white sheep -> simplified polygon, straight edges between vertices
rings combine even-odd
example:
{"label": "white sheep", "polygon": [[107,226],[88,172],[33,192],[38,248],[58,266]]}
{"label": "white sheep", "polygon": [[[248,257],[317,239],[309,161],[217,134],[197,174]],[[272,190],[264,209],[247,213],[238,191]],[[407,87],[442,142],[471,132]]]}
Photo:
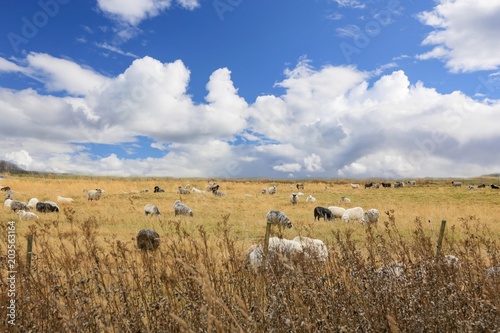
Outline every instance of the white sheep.
{"label": "white sheep", "polygon": [[101,196],[104,191],[103,189],[95,189],[87,191],[87,196],[88,200],[92,201],[95,200],[99,200]]}
{"label": "white sheep", "polygon": [[360,185],[358,184],[351,183],[350,185],[352,189],[359,189]]}
{"label": "white sheep", "polygon": [[336,206],[328,206],[330,207],[326,207],[332,212],[333,218],[334,220],[338,218],[341,219],[346,210],[345,208]]}
{"label": "white sheep", "polygon": [[36,198],[31,198],[28,203],[28,207],[31,209],[35,209],[36,208],[36,204],[40,201]]}
{"label": "white sheep", "polygon": [[152,204],[146,204],[144,208],[145,215],[160,215],[160,211],[159,211],[158,207]]}
{"label": "white sheep", "polygon": [[74,202],[74,199],[69,197],[67,197],[57,196],[56,200],[61,203],[65,203],[68,204]]}
{"label": "white sheep", "polygon": [[266,188],[262,188],[261,191],[262,194],[266,194],[267,193],[267,189]]}
{"label": "white sheep", "polygon": [[[277,238],[279,237],[269,237],[268,256],[269,260],[275,260],[279,256],[287,261],[303,253],[303,249],[302,245],[298,242],[292,240]],[[262,266],[262,262],[264,257],[264,252],[263,247],[259,244],[255,244],[248,249],[246,254],[246,258],[251,267],[256,270]],[[280,263],[283,261],[279,260],[278,263]]]}
{"label": "white sheep", "polygon": [[173,206],[175,216],[180,215],[186,215],[193,216],[193,211],[186,205],[179,200],[176,200]]}
{"label": "white sheep", "polygon": [[296,193],[292,193],[289,198],[289,199],[293,206],[294,205],[298,203],[298,197]]}
{"label": "white sheep", "polygon": [[11,205],[13,201],[13,199],[8,198],[4,200],[4,207],[11,207]]}
{"label": "white sheep", "polygon": [[197,194],[202,194],[207,193],[205,192],[207,191],[198,189],[195,187],[194,186],[191,190],[192,193]]}
{"label": "white sheep", "polygon": [[315,198],[311,195],[310,195],[306,198],[306,202],[316,202],[316,198]]}
{"label": "white sheep", "polygon": [[360,221],[361,223],[366,224],[370,224],[377,223],[379,219],[379,211],[376,209],[370,209],[365,212],[364,211],[364,216],[362,221]]}
{"label": "white sheep", "polygon": [[328,256],[328,251],[327,247],[323,241],[318,239],[315,239],[303,236],[297,236],[292,240],[301,244],[303,249],[304,253],[323,262],[327,260]]}
{"label": "white sheep", "polygon": [[178,186],[178,193],[181,194],[191,194],[191,191],[188,189],[183,188],[180,186]]}
{"label": "white sheep", "polygon": [[351,199],[350,199],[346,197],[342,196],[339,200],[339,204],[340,203],[350,204],[351,203]]}
{"label": "white sheep", "polygon": [[276,237],[269,237],[269,250],[275,251],[275,252],[283,254],[285,257],[290,258],[291,256],[303,253],[303,248],[300,242],[294,240],[290,240]]}
{"label": "white sheep", "polygon": [[342,216],[342,221],[346,222],[350,222],[352,220],[357,220],[363,223],[364,217],[364,210],[360,207],[356,207],[352,208],[346,209],[345,213]]}
{"label": "white sheep", "polygon": [[276,194],[277,190],[277,188],[274,184],[273,186],[269,187],[267,191],[269,195],[273,195]]}
{"label": "white sheep", "polygon": [[15,213],[20,217],[21,220],[26,220],[37,219],[39,218],[36,214],[32,212],[28,212],[24,210],[19,210]]}

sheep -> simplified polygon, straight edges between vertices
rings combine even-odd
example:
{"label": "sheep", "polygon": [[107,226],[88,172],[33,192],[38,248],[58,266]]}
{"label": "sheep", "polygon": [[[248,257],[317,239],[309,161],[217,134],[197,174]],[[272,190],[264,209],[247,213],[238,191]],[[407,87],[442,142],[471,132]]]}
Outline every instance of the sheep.
{"label": "sheep", "polygon": [[178,193],[181,194],[191,194],[191,191],[188,189],[183,188],[180,186],[178,186]]}
{"label": "sheep", "polygon": [[493,184],[490,185],[491,189],[500,189],[500,186]]}
{"label": "sheep", "polygon": [[174,210],[174,214],[175,216],[180,215],[186,215],[193,216],[193,211],[186,205],[179,200],[176,200],[173,206]]}
{"label": "sheep", "polygon": [[67,197],[57,196],[56,200],[61,203],[70,203],[74,202],[74,199],[69,197]]}
{"label": "sheep", "polygon": [[159,211],[158,207],[152,204],[146,204],[144,208],[145,215],[160,215],[160,211]]}
{"label": "sheep", "polygon": [[138,233],[136,237],[137,243],[137,247],[141,250],[145,251],[150,250],[156,250],[160,244],[160,238],[159,234],[155,231],[151,229],[143,229],[138,232]]}
{"label": "sheep", "polygon": [[298,197],[296,193],[292,193],[289,198],[289,199],[293,206],[294,205],[298,203]]}
{"label": "sheep", "polygon": [[416,185],[416,181],[412,180],[408,180],[407,183],[408,185],[415,186]]}
{"label": "sheep", "polygon": [[266,215],[266,219],[267,223],[275,224],[282,227],[288,228],[292,228],[293,226],[292,222],[290,220],[287,216],[287,215],[282,212],[275,210],[269,210]]}
{"label": "sheep", "polygon": [[274,184],[273,186],[269,187],[267,191],[269,195],[273,195],[276,194],[277,190],[277,188]]}
{"label": "sheep", "polygon": [[[303,254],[303,246],[298,242],[292,240],[277,238],[279,237],[269,237],[268,254],[268,258],[272,261],[276,263],[282,263],[282,260],[277,261],[275,260],[280,256],[287,261],[294,258],[295,256]],[[254,244],[247,249],[246,258],[247,262],[249,263],[253,270],[256,270],[262,266],[262,262],[264,257],[264,252],[263,247],[259,244]]]}
{"label": "sheep", "polygon": [[474,191],[478,189],[476,186],[472,185],[469,184],[468,187],[469,190],[473,190]]}
{"label": "sheep", "polygon": [[261,191],[262,194],[266,194],[267,193],[267,189],[266,188],[262,188]]}
{"label": "sheep", "polygon": [[397,180],[394,184],[394,188],[400,188],[404,187],[404,182],[398,181]]}
{"label": "sheep", "polygon": [[0,190],[3,191],[7,192],[12,190],[11,189],[9,186],[0,186]]}
{"label": "sheep", "polygon": [[296,194],[299,196],[303,196],[305,194],[302,192],[297,192]]}
{"label": "sheep", "polygon": [[301,244],[303,249],[306,254],[315,258],[322,262],[326,261],[328,257],[328,251],[327,247],[324,242],[318,239],[315,239],[303,236],[297,236],[292,240]]}
{"label": "sheep", "polygon": [[52,206],[53,211],[55,211],[59,212],[59,208],[57,204],[55,202],[51,201],[45,201],[44,203],[48,204],[48,205]]}
{"label": "sheep", "polygon": [[13,200],[10,205],[11,210],[15,212],[19,211],[17,210],[22,210],[29,211],[29,208],[26,203],[20,201],[14,200]]}
{"label": "sheep", "polygon": [[87,192],[87,196],[88,200],[92,201],[94,200],[98,201],[99,200],[101,196],[104,191],[103,189],[93,189],[95,190],[90,190]]}
{"label": "sheep", "polygon": [[19,210],[15,213],[21,218],[19,219],[24,220],[37,219],[39,218],[35,213],[24,211],[26,210]]}
{"label": "sheep", "polygon": [[346,209],[345,213],[342,216],[342,221],[346,222],[350,222],[352,220],[359,220],[362,224],[364,221],[364,210],[360,207],[356,207],[352,208]]}
{"label": "sheep", "polygon": [[36,208],[36,204],[40,201],[36,198],[31,198],[28,203],[28,207],[29,207],[31,211],[31,209],[35,209]]}
{"label": "sheep", "polygon": [[[226,193],[224,192],[213,189],[212,192],[213,195],[216,196],[220,197],[225,196],[226,196]],[[218,189],[218,186],[217,187]]]}
{"label": "sheep", "polygon": [[453,181],[451,182],[452,186],[457,187],[461,187],[462,185],[462,183],[457,181]]}
{"label": "sheep", "polygon": [[316,202],[316,198],[315,198],[311,195],[310,195],[306,198],[306,202]]}
{"label": "sheep", "polygon": [[378,222],[379,218],[379,211],[376,209],[370,209],[366,211],[365,210],[363,218],[360,222],[363,224],[372,224]]}
{"label": "sheep", "polygon": [[36,210],[39,212],[47,213],[48,212],[59,212],[59,207],[58,209],[57,205],[53,205],[49,203],[45,202],[38,202],[36,205]]}
{"label": "sheep", "polygon": [[487,185],[483,183],[481,184],[480,184],[476,187],[479,188],[485,188],[486,186]]}
{"label": "sheep", "polygon": [[350,204],[351,203],[351,199],[350,199],[346,197],[342,196],[339,200],[339,204],[340,203]]}
{"label": "sheep", "polygon": [[334,220],[338,218],[341,219],[346,210],[345,208],[336,206],[329,206],[328,208],[332,213],[333,218]]}
{"label": "sheep", "polygon": [[218,185],[214,182],[215,183],[209,183],[206,188],[206,191],[215,191],[213,190],[217,191],[218,190],[220,186]]}
{"label": "sheep", "polygon": [[191,190],[192,193],[197,194],[202,194],[206,193],[206,191],[198,189],[195,187],[194,186]]}
{"label": "sheep", "polygon": [[8,198],[4,200],[4,207],[11,207],[11,205],[14,200],[9,198]]}
{"label": "sheep", "polygon": [[358,184],[356,184],[350,183],[351,188],[354,189],[359,189],[360,185]]}
{"label": "sheep", "polygon": [[333,215],[331,211],[329,209],[322,207],[319,206],[315,207],[313,212],[314,214],[314,219],[319,221],[321,217],[324,218],[325,222],[327,220],[329,221],[333,219]]}
{"label": "sheep", "polygon": [[154,188],[154,193],[161,193],[165,192],[165,190],[156,185]]}
{"label": "sheep", "polygon": [[297,190],[298,189],[302,189],[303,191],[304,187],[304,184],[302,183],[299,184],[298,182],[296,185]]}

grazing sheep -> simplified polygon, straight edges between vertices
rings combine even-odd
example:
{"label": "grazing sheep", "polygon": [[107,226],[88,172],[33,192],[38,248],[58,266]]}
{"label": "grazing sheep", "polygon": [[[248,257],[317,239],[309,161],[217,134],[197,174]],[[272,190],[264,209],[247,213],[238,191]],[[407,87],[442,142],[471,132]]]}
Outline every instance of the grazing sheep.
{"label": "grazing sheep", "polygon": [[296,194],[299,196],[303,196],[305,194],[302,192],[297,192]]}
{"label": "grazing sheep", "polygon": [[318,206],[316,207],[315,207],[313,212],[314,214],[314,220],[318,219],[319,222],[320,218],[324,218],[325,222],[327,220],[329,221],[333,219],[333,215],[331,211],[327,208],[326,208]]}
{"label": "grazing sheep", "polygon": [[52,205],[51,203],[45,202],[37,202],[36,206],[36,210],[39,212],[47,213],[48,212],[59,212],[59,209],[57,205]]}
{"label": "grazing sheep", "polygon": [[364,210],[360,207],[355,207],[353,208],[346,209],[346,210],[342,217],[342,221],[346,222],[350,222],[352,220],[357,220],[363,223],[364,215]]}
{"label": "grazing sheep", "polygon": [[104,191],[103,189],[93,189],[95,190],[90,190],[87,192],[87,196],[88,200],[92,201],[94,200],[98,201],[99,200],[101,196]]}
{"label": "grazing sheep", "polygon": [[359,184],[355,184],[351,183],[350,185],[352,189],[359,189],[360,185]]}
{"label": "grazing sheep", "polygon": [[176,200],[173,206],[174,210],[174,214],[175,216],[180,215],[186,215],[193,216],[193,211],[186,205],[179,200]]}
{"label": "grazing sheep", "polygon": [[407,184],[411,186],[415,186],[416,185],[416,181],[412,181],[414,180],[410,181],[410,180],[406,182],[408,183]]}
{"label": "grazing sheep", "polygon": [[36,208],[36,204],[40,201],[36,198],[31,198],[28,203],[28,207],[29,207],[31,211],[31,209],[35,209]]}
{"label": "grazing sheep", "polygon": [[292,193],[289,198],[289,199],[293,206],[294,205],[298,203],[298,197],[296,193]]}
{"label": "grazing sheep", "polygon": [[154,193],[161,193],[165,192],[165,190],[156,185],[154,188]]}
{"label": "grazing sheep", "polygon": [[160,244],[160,238],[159,234],[155,231],[151,229],[143,229],[138,232],[138,233],[136,237],[137,243],[137,247],[141,250],[147,251],[148,250],[156,250]]}
{"label": "grazing sheep", "polygon": [[500,189],[500,186],[492,184],[490,185],[491,189]]}
{"label": "grazing sheep", "polygon": [[336,206],[329,206],[328,208],[332,213],[333,218],[334,220],[338,218],[341,219],[346,210],[345,208]]}
{"label": "grazing sheep", "polygon": [[453,181],[451,182],[452,186],[457,187],[461,187],[462,185],[462,183],[457,181]]}
{"label": "grazing sheep", "polygon": [[218,185],[214,182],[215,183],[209,183],[206,188],[207,191],[215,191],[213,190],[217,191],[218,190],[220,186]]}
{"label": "grazing sheep", "polygon": [[[268,256],[269,262],[277,264],[281,264],[290,260],[294,258],[294,257],[303,253],[302,245],[298,242],[290,240],[278,238],[279,237],[269,237]],[[262,262],[264,257],[264,252],[263,247],[259,244],[254,244],[247,249],[246,258],[247,262],[249,263],[253,270],[257,270],[262,266]],[[282,258],[286,260],[277,260]]]}
{"label": "grazing sheep", "polygon": [[365,183],[364,186],[365,190],[367,188],[372,188],[374,184],[372,183],[374,182],[368,182],[370,183]]}
{"label": "grazing sheep", "polygon": [[181,194],[191,194],[191,191],[188,189],[183,188],[180,186],[178,186],[178,193]]}
{"label": "grazing sheep", "polygon": [[328,256],[328,251],[327,247],[324,242],[318,239],[315,239],[303,236],[297,236],[292,240],[301,244],[304,252],[307,255],[317,259],[323,262],[327,260]]}
{"label": "grazing sheep", "polygon": [[381,183],[382,187],[387,188],[393,187],[392,186],[392,184],[388,182],[383,182]]}
{"label": "grazing sheep", "polygon": [[351,199],[350,199],[346,197],[342,196],[339,200],[339,204],[340,203],[350,204],[351,203]]}
{"label": "grazing sheep", "polygon": [[481,184],[480,184],[476,187],[479,188],[484,188],[487,186],[483,183]]}
{"label": "grazing sheep", "polygon": [[[226,193],[221,191],[219,191],[215,189],[213,189],[212,192],[213,195],[216,196],[220,197],[225,196],[226,196]],[[218,189],[218,186],[217,187]]]}
{"label": "grazing sheep", "polygon": [[4,207],[11,207],[11,205],[14,200],[12,199],[7,198],[7,199],[4,200]]}
{"label": "grazing sheep", "polygon": [[262,188],[261,191],[262,194],[266,194],[267,193],[267,189],[266,188]]}
{"label": "grazing sheep", "polygon": [[69,197],[65,197],[57,196],[56,200],[61,203],[70,203],[74,202],[74,199]]}
{"label": "grazing sheep", "polygon": [[398,181],[397,180],[394,184],[394,188],[400,188],[404,187],[404,182]]}
{"label": "grazing sheep", "polygon": [[53,207],[53,211],[59,212],[59,208],[58,206],[55,202],[51,201],[45,201],[43,202]]}
{"label": "grazing sheep", "polygon": [[316,202],[316,198],[315,198],[311,195],[310,195],[306,198],[306,202]]}
{"label": "grazing sheep", "polygon": [[20,201],[14,200],[11,201],[10,207],[12,211],[17,212],[18,210],[22,210],[29,211],[29,208],[26,203]]}
{"label": "grazing sheep", "polygon": [[192,193],[197,194],[202,194],[206,193],[206,191],[198,189],[194,187],[193,187],[191,191]]}
{"label": "grazing sheep", "polygon": [[26,220],[37,219],[39,218],[35,213],[24,211],[26,210],[19,210],[15,213],[20,217],[21,220]]}
{"label": "grazing sheep", "polygon": [[303,191],[304,187],[304,184],[302,183],[299,184],[298,182],[296,185],[297,190],[298,189],[302,189]]}
{"label": "grazing sheep", "polygon": [[365,210],[363,218],[360,222],[363,224],[370,224],[377,223],[379,219],[379,211],[376,209],[370,209],[366,211]]}
{"label": "grazing sheep", "polygon": [[144,208],[145,215],[160,215],[160,211],[159,211],[158,207],[152,204],[146,204]]}
{"label": "grazing sheep", "polygon": [[6,191],[4,192],[11,191],[11,188],[8,186],[1,186],[0,189],[2,191]]}
{"label": "grazing sheep", "polygon": [[273,186],[269,187],[267,191],[269,195],[273,195],[276,194],[277,190],[277,188],[274,184]]}
{"label": "grazing sheep", "polygon": [[267,223],[275,224],[279,226],[287,228],[291,228],[293,227],[292,223],[288,217],[287,216],[287,215],[282,212],[275,210],[270,210],[266,215],[266,219]]}
{"label": "grazing sheep", "polygon": [[478,188],[473,185],[468,185],[468,189],[471,190],[477,190]]}

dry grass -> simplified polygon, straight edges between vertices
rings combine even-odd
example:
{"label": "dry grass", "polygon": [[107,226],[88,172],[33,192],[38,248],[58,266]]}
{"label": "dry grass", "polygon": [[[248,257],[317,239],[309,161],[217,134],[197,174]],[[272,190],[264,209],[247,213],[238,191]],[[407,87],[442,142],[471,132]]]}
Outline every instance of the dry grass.
{"label": "dry grass", "polygon": [[[15,199],[26,201],[33,197],[54,201],[57,195],[73,197],[76,202],[62,207],[60,213],[38,214],[41,218],[37,222],[18,221],[16,215],[7,209],[0,209],[1,232],[7,236],[6,221],[16,220],[18,251],[17,317],[16,326],[21,332],[234,332],[397,332],[491,332],[500,329],[500,277],[487,278],[486,267],[499,265],[498,241],[500,234],[500,193],[487,188],[477,191],[451,187],[447,182],[419,181],[419,186],[400,189],[351,189],[346,181],[307,181],[298,205],[292,206],[288,200],[292,183],[271,181],[218,181],[227,197],[217,198],[210,194],[182,196],[182,201],[194,210],[194,217],[174,217],[172,204],[180,196],[176,192],[177,186],[188,184],[204,190],[208,179],[125,179],[78,177],[41,178],[20,177],[1,182],[15,189]],[[283,236],[290,239],[299,234],[321,239],[327,244],[330,254],[327,262],[319,264],[299,257],[294,263],[272,262],[270,269],[256,272],[249,269],[245,261],[245,251],[251,244],[263,242],[266,212],[272,208],[286,212],[295,227],[285,231]],[[377,209],[383,214],[377,226],[364,227],[357,223],[329,222],[314,222],[313,207],[336,205],[341,196],[350,197],[354,206]],[[157,251],[145,253],[136,249],[134,236],[143,228],[155,229],[161,235],[161,245]],[[460,257],[460,267],[446,265],[436,254],[436,242],[442,218],[448,221],[442,252]],[[406,273],[403,277],[381,276],[375,270],[396,261],[405,265]],[[26,235],[34,234],[34,255],[30,273],[26,268]],[[106,192],[100,201],[88,202],[83,188],[104,188]],[[162,215],[158,217],[146,217],[142,209],[147,202],[157,205]],[[276,196],[262,195],[260,189],[274,184],[279,187]],[[7,327],[5,314],[6,294],[1,293],[2,327]],[[2,290],[6,290],[5,285],[7,268],[1,260]],[[165,189],[166,193],[151,193],[155,184]],[[306,203],[305,196],[312,193],[318,202]],[[7,244],[4,240],[0,245],[0,253],[5,256]],[[130,193],[149,187],[150,193]]]}

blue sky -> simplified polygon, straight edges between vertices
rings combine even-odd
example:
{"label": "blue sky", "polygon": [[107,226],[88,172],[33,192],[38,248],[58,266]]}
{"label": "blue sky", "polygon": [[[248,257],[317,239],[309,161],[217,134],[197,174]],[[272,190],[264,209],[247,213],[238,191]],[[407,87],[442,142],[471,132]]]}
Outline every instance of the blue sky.
{"label": "blue sky", "polygon": [[303,0],[273,1],[221,0],[100,0],[96,1],[46,0],[24,2],[4,1],[0,15],[0,136],[0,157],[31,170],[122,176],[320,178],[360,178],[467,177],[500,171],[499,131],[500,115],[500,1],[474,0],[405,1]]}

